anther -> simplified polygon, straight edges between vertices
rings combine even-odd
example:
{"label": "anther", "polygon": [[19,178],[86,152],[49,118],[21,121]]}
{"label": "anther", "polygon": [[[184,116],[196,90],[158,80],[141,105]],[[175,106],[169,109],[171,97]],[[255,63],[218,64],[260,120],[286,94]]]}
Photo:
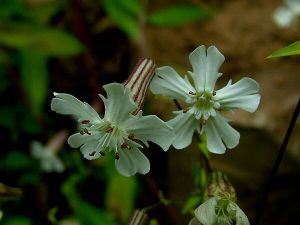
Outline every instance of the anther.
{"label": "anther", "polygon": [[115,153],[115,159],[118,160],[119,160],[120,156],[119,153]]}
{"label": "anther", "polygon": [[197,94],[191,91],[189,91],[189,94],[194,95],[195,95]]}
{"label": "anther", "polygon": [[105,153],[101,151],[100,150],[100,155],[103,156],[105,156]]}
{"label": "anther", "polygon": [[135,138],[133,133],[132,133],[128,135],[128,138],[132,140],[134,140],[134,138]]}
{"label": "anther", "polygon": [[190,109],[188,108],[184,108],[183,111],[183,113],[185,113]]}
{"label": "anther", "polygon": [[114,130],[113,129],[112,127],[108,127],[105,131],[107,132],[105,133],[110,133]]}
{"label": "anther", "polygon": [[213,91],[212,95],[215,96],[216,95],[216,91]]}
{"label": "anther", "polygon": [[94,156],[96,153],[96,151],[93,151],[93,152],[88,155],[90,156]]}
{"label": "anther", "polygon": [[128,144],[124,142],[121,146],[121,148],[125,148],[130,150],[131,148]]}
{"label": "anther", "polygon": [[81,121],[82,124],[86,124],[90,123],[90,120],[85,120]]}
{"label": "anther", "polygon": [[86,127],[85,129],[84,127],[83,132],[89,135],[91,135],[91,134]]}
{"label": "anther", "polygon": [[84,131],[82,129],[79,133],[82,135],[84,135]]}

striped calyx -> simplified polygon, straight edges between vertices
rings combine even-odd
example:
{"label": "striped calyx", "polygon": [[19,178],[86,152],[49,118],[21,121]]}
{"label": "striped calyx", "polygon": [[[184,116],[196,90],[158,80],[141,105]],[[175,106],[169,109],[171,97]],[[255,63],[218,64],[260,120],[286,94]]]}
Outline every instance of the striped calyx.
{"label": "striped calyx", "polygon": [[149,59],[141,59],[136,65],[131,74],[128,78],[123,84],[124,84],[124,86],[129,88],[132,94],[132,97],[137,106],[137,109],[131,114],[137,114],[143,104],[145,95],[149,85],[155,73],[155,64],[153,60]]}

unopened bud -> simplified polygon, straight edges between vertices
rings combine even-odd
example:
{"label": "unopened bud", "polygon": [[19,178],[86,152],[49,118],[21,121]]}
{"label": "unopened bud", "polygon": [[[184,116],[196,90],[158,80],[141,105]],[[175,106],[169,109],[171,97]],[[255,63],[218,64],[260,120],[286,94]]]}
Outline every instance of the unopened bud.
{"label": "unopened bud", "polygon": [[142,106],[144,101],[145,95],[149,85],[154,75],[155,69],[155,63],[150,59],[141,59],[137,64],[133,70],[133,71],[126,81],[123,83],[125,87],[129,88],[132,94],[132,97],[137,106],[137,109],[131,114],[137,114]]}
{"label": "unopened bud", "polygon": [[236,193],[234,188],[230,182],[229,181],[226,175],[221,172],[217,171],[218,172],[213,172],[210,178],[210,182],[209,183],[206,191],[205,198],[215,197],[219,196],[221,197],[225,197],[225,196],[233,201],[236,201]]}
{"label": "unopened bud", "polygon": [[149,219],[147,214],[144,212],[140,210],[135,210],[133,215],[129,223],[127,224],[130,225],[146,225]]}

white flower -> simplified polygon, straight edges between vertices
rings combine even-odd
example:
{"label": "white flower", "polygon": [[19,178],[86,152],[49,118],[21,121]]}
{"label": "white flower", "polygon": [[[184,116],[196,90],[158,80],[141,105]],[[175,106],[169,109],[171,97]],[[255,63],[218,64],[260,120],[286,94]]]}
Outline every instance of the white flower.
{"label": "white flower", "polygon": [[33,156],[35,158],[40,160],[40,163],[41,169],[45,171],[46,172],[55,172],[59,173],[63,172],[65,168],[63,162],[59,159],[54,150],[46,146],[43,146],[42,143],[35,141],[34,140],[31,144],[31,153]]}
{"label": "white flower", "polygon": [[199,206],[195,211],[195,217],[190,221],[189,225],[229,225],[233,224],[238,225],[250,225],[248,218],[236,203],[227,198],[217,197],[212,197]]}
{"label": "white flower", "polygon": [[153,115],[146,116],[142,116],[141,110],[137,115],[131,114],[138,108],[134,101],[129,88],[123,86],[122,84],[114,83],[102,86],[107,93],[107,99],[101,95],[100,96],[104,103],[105,107],[105,114],[103,119],[98,114],[88,103],[82,102],[73,96],[68,94],[58,93],[54,93],[55,98],[52,99],[51,108],[55,112],[66,115],[73,115],[78,121],[82,130],[69,137],[68,142],[72,148],[79,148],[86,159],[94,159],[103,156],[108,152],[113,151],[115,155],[115,166],[120,173],[125,176],[131,176],[137,173],[146,174],[150,169],[150,165],[148,160],[145,155],[138,149],[144,147],[140,144],[142,143],[148,146],[148,141],[151,141],[159,145],[164,151],[168,150],[174,138],[173,129],[157,117]]}
{"label": "white flower", "polygon": [[240,134],[229,125],[226,119],[220,114],[219,110],[231,110],[237,108],[245,110],[249,112],[253,112],[257,109],[259,102],[261,96],[257,93],[259,89],[257,82],[249,78],[244,78],[234,84],[230,80],[226,86],[219,90],[214,91],[215,84],[217,80],[221,75],[218,71],[225,58],[213,45],[206,50],[206,46],[200,46],[190,54],[189,58],[193,68],[193,72],[188,71],[192,81],[189,80],[189,77],[182,78],[173,68],[167,66],[158,68],[151,84],[150,88],[154,94],[158,94],[185,101],[189,106],[185,109],[180,111],[176,111],[177,116],[168,122],[174,129],[176,137],[173,143],[174,147],[178,149],[184,148],[191,144],[193,134],[195,130],[201,134],[205,132],[209,151],[215,153],[224,153],[226,149],[235,147],[239,142]]}
{"label": "white flower", "polygon": [[283,6],[278,7],[275,11],[273,15],[273,18],[276,24],[280,27],[288,27],[292,25],[292,24],[296,22],[300,15],[300,1],[298,0],[286,0]]}

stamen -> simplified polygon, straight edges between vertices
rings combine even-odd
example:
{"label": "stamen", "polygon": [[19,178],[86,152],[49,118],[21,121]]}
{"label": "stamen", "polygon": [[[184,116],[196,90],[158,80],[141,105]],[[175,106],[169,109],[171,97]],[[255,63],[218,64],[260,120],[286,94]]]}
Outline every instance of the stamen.
{"label": "stamen", "polygon": [[120,156],[118,152],[116,152],[115,155],[115,159],[118,160],[119,160]]}
{"label": "stamen", "polygon": [[183,111],[183,113],[185,113],[190,109],[188,108],[184,108]]}
{"label": "stamen", "polygon": [[215,96],[216,95],[216,91],[213,91],[212,95]]}
{"label": "stamen", "polygon": [[124,148],[130,150],[131,148],[128,144],[124,142],[121,146],[121,148]]}
{"label": "stamen", "polygon": [[189,94],[194,95],[195,95],[197,94],[191,91],[189,91]]}
{"label": "stamen", "polygon": [[82,129],[79,133],[82,135],[84,135],[85,134],[83,130]]}
{"label": "stamen", "polygon": [[91,135],[91,134],[86,127],[85,129],[84,127],[83,132],[89,135]]}
{"label": "stamen", "polygon": [[81,121],[82,124],[86,124],[90,123],[90,120],[85,120]]}
{"label": "stamen", "polygon": [[114,130],[113,129],[112,127],[108,127],[105,131],[106,133],[110,133]]}
{"label": "stamen", "polygon": [[93,151],[93,152],[88,155],[90,156],[94,156],[96,153],[96,151]]}
{"label": "stamen", "polygon": [[100,155],[103,156],[105,156],[105,153],[101,151],[100,150]]}
{"label": "stamen", "polygon": [[134,140],[135,138],[133,133],[132,133],[128,135],[128,137],[130,140]]}

